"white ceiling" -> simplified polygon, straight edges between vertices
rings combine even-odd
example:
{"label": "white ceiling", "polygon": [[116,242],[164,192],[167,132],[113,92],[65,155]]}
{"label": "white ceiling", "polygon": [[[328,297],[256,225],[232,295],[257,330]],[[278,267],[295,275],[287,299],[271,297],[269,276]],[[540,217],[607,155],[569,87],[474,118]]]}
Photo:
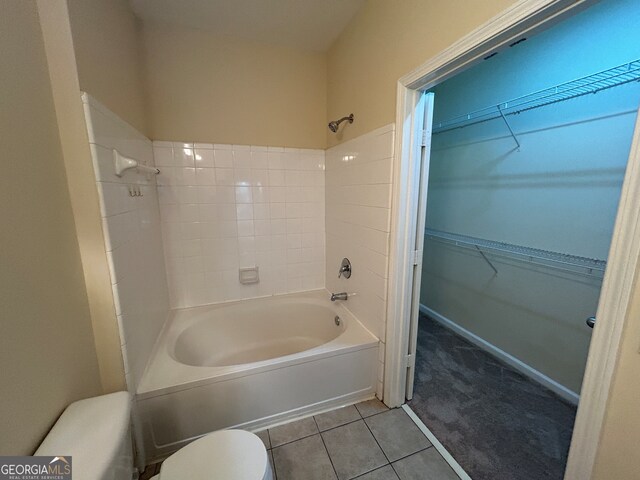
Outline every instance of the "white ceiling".
{"label": "white ceiling", "polygon": [[286,46],[303,50],[316,51],[326,51],[366,0],[130,0],[135,14],[144,22],[177,26],[211,31],[220,34],[270,44]]}

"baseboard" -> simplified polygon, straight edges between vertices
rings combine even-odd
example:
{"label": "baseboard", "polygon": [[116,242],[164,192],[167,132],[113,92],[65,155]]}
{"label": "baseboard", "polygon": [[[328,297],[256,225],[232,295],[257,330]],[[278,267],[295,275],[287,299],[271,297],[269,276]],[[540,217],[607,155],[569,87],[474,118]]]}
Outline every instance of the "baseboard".
{"label": "baseboard", "polygon": [[420,304],[420,311],[432,318],[445,327],[453,331],[480,348],[491,354],[512,367],[519,372],[552,391],[560,397],[574,405],[577,405],[579,401],[579,395],[544,374],[485,340],[423,304]]}

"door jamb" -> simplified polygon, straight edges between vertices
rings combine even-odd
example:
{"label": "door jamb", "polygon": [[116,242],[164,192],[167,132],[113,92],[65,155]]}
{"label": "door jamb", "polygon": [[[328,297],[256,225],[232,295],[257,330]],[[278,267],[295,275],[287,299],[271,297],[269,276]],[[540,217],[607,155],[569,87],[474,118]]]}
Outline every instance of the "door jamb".
{"label": "door jamb", "polygon": [[[392,408],[404,404],[411,298],[413,252],[411,231],[415,229],[417,205],[411,202],[416,197],[411,193],[420,186],[409,174],[410,167],[417,159],[420,132],[416,131],[415,110],[422,92],[449,78],[493,52],[498,51],[521,37],[548,26],[593,4],[595,0],[520,0],[509,8],[400,79],[397,84],[396,117],[396,131],[394,151],[392,215],[387,312],[384,390],[384,402]],[[565,475],[566,480],[591,478],[622,335],[640,255],[640,138],[635,137],[623,187],[605,279],[610,287],[602,290],[598,312],[598,327],[594,331],[581,393],[583,399],[579,407]]]}

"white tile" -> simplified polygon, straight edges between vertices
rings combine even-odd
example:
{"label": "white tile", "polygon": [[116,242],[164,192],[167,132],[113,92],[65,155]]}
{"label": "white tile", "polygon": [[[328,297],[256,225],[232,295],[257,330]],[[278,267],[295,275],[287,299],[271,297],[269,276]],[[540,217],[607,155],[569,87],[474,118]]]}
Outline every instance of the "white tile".
{"label": "white tile", "polygon": [[286,202],[287,197],[286,192],[287,191],[286,187],[282,186],[283,187],[269,187],[270,202],[275,203],[282,203]]}
{"label": "white tile", "polygon": [[235,187],[231,186],[218,186],[216,190],[217,190],[216,195],[217,203],[222,204],[235,203],[236,199]]}
{"label": "white tile", "polygon": [[[157,148],[172,148],[176,151],[193,150],[193,166],[184,155],[170,157],[173,163],[167,166],[158,191],[163,224],[172,305],[187,306],[324,287],[324,155],[322,151],[267,147],[201,144],[158,144]],[[237,267],[255,265],[261,266],[261,283],[247,288],[238,284]],[[194,216],[193,206],[199,207],[197,221],[193,222]],[[284,266],[288,264],[298,267],[288,271]],[[128,209],[124,201],[122,208]]]}
{"label": "white tile", "polygon": [[285,184],[287,187],[302,186],[302,176],[301,172],[292,170],[285,170]]}
{"label": "white tile", "polygon": [[252,153],[251,151],[252,159],[252,168],[259,169],[268,169],[268,154],[266,149],[264,150],[254,151],[253,149],[257,147],[252,147]]}
{"label": "white tile", "polygon": [[218,206],[214,204],[200,204],[198,208],[199,214],[199,221],[206,223],[213,223],[217,222],[219,218],[218,211]]}
{"label": "white tile", "polygon": [[220,145],[216,145],[214,152],[214,164],[216,168],[233,168],[233,151],[229,149],[219,149]]}
{"label": "white tile", "polygon": [[302,203],[286,203],[286,217],[287,219],[294,218],[302,218]]}
{"label": "white tile", "polygon": [[268,174],[269,186],[285,186],[285,170],[272,170],[268,170]]}
{"label": "white tile", "polygon": [[234,157],[234,168],[237,169],[251,168],[251,154],[250,150],[246,149],[238,149],[238,146],[234,145],[234,149],[233,153]]}
{"label": "white tile", "polygon": [[238,252],[241,257],[249,253],[255,253],[256,250],[255,245],[255,236],[247,236],[245,237],[238,237]]}
{"label": "white tile", "polygon": [[234,184],[237,186],[252,186],[252,171],[248,168],[234,168]]}
{"label": "white tile", "polygon": [[[276,234],[272,234],[271,239],[271,246],[273,251],[286,251],[287,245],[287,238],[285,234]],[[271,232],[273,233],[273,227]],[[276,263],[278,262],[273,262]]]}
{"label": "white tile", "polygon": [[284,169],[285,165],[283,157],[283,153],[276,151],[269,151],[267,155],[268,167],[270,169]]}
{"label": "white tile", "polygon": [[195,168],[196,176],[196,184],[202,186],[209,186],[216,185],[215,172],[215,168]]}
{"label": "white tile", "polygon": [[252,196],[254,204],[264,204],[268,203],[270,199],[269,188],[260,186],[253,186],[252,189]]}
{"label": "white tile", "polygon": [[195,167],[195,158],[194,149],[186,147],[178,148],[173,148],[173,154],[174,166],[183,167]]}
{"label": "white tile", "polygon": [[282,219],[286,218],[286,203],[271,203],[269,204],[270,210],[270,217],[273,219]]}
{"label": "white tile", "polygon": [[253,186],[265,187],[269,186],[269,170],[265,169],[255,169],[251,171],[251,182]]}
{"label": "white tile", "polygon": [[201,167],[208,168],[212,168],[215,166],[214,155],[214,151],[200,148],[195,148],[195,164],[196,168]]}
{"label": "white tile", "polygon": [[215,172],[216,182],[217,185],[226,186],[230,186],[235,185],[234,172],[232,168],[215,168]]}
{"label": "white tile", "polygon": [[254,220],[238,220],[237,222],[238,236],[254,236]]}
{"label": "white tile", "polygon": [[253,204],[236,204],[237,220],[253,220]]}
{"label": "white tile", "polygon": [[272,237],[270,234],[270,226],[268,227],[269,233],[262,235],[258,234],[258,229],[256,225],[255,248],[257,253],[261,253],[263,252],[267,254],[266,260],[260,262],[263,264],[268,264],[271,258],[269,253],[272,248]]}
{"label": "white tile", "polygon": [[219,220],[237,220],[237,211],[236,204],[232,203],[228,204],[226,203],[224,204],[218,204],[217,208],[218,216]]}
{"label": "white tile", "polygon": [[302,223],[302,219],[298,218],[287,218],[286,220],[286,224],[287,234],[299,234],[303,233]]}
{"label": "white tile", "polygon": [[217,203],[217,188],[214,186],[199,186],[195,187],[196,191],[196,203]]}
{"label": "white tile", "polygon": [[[254,215],[254,219],[259,220],[270,219],[270,205],[267,203],[254,203],[253,207]],[[255,193],[254,196],[255,199]]]}
{"label": "white tile", "polygon": [[251,187],[247,186],[237,186],[235,189],[236,198],[235,199],[237,203],[252,203],[252,191]]}
{"label": "white tile", "polygon": [[153,149],[154,162],[157,167],[174,166],[175,164],[173,157],[173,149],[170,145],[167,149],[166,147],[154,146]]}
{"label": "white tile", "polygon": [[287,241],[287,249],[300,249],[301,247],[301,234],[291,233],[287,233],[286,237]]}
{"label": "white tile", "polygon": [[270,220],[260,219],[262,220],[254,220],[254,227],[255,235],[262,235],[266,236],[271,234],[271,224]]}
{"label": "white tile", "polygon": [[271,220],[271,224],[272,234],[275,235],[282,235],[286,234],[286,219],[276,219],[272,218]]}

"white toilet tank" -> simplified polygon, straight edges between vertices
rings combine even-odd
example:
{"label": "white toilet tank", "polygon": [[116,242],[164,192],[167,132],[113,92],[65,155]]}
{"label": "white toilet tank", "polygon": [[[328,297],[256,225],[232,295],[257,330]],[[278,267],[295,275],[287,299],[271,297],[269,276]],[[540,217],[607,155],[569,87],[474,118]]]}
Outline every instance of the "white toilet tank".
{"label": "white toilet tank", "polygon": [[112,394],[81,400],[69,405],[35,453],[35,455],[60,456],[72,456],[72,475],[75,480],[131,480],[133,473],[133,453],[130,429],[131,398],[127,392],[118,392]]}

